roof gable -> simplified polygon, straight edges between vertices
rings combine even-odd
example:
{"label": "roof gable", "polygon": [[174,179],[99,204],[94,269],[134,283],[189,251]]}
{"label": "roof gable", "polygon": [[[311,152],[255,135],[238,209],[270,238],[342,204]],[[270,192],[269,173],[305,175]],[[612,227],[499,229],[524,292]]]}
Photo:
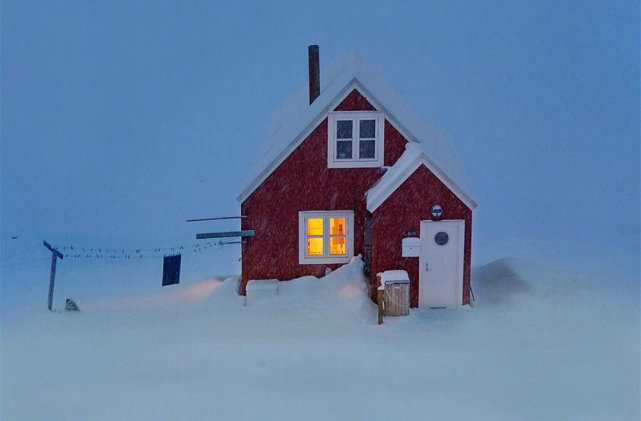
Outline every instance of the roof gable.
{"label": "roof gable", "polygon": [[469,197],[469,188],[460,164],[455,155],[450,141],[428,121],[410,104],[398,94],[376,66],[371,63],[359,52],[352,51],[329,65],[325,77],[320,79],[327,82],[321,86],[321,93],[311,105],[307,105],[306,89],[298,92],[277,115],[276,121],[272,125],[272,131],[265,143],[265,147],[252,167],[238,200],[243,202],[327,116],[328,112],[340,107],[343,101],[356,89],[365,101],[378,110],[383,112],[387,120],[395,126],[408,141],[417,143],[427,159],[431,162],[431,171],[443,175],[451,189],[460,191]]}
{"label": "roof gable", "polygon": [[475,202],[466,192],[462,190],[445,174],[437,167],[434,164],[417,143],[407,143],[405,151],[395,164],[392,166],[366,194],[366,206],[369,212],[373,212],[383,203],[423,164],[467,206],[472,210],[477,206]]}

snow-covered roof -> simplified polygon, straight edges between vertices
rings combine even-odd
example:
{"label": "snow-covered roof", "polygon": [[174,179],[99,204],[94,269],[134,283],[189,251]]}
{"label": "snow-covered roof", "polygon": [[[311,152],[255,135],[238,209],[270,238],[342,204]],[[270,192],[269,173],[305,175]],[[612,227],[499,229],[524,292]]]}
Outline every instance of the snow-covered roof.
{"label": "snow-covered roof", "polygon": [[389,168],[374,186],[368,190],[366,194],[368,211],[373,212],[421,165],[425,165],[441,181],[451,190],[471,209],[475,208],[476,204],[472,198],[464,191],[457,186],[426,154],[422,145],[414,142],[410,142],[405,145],[405,151],[393,166]]}
{"label": "snow-covered roof", "polygon": [[450,140],[445,136],[414,107],[398,93],[377,67],[366,59],[362,53],[352,50],[321,70],[321,93],[312,104],[308,104],[307,87],[296,93],[275,116],[270,134],[266,140],[264,149],[252,166],[245,184],[238,198],[242,203],[316,127],[339,102],[355,88],[378,110],[384,112],[386,118],[407,140],[418,144],[431,164],[430,169],[448,181],[447,185],[469,197],[469,187],[460,164],[454,153]]}

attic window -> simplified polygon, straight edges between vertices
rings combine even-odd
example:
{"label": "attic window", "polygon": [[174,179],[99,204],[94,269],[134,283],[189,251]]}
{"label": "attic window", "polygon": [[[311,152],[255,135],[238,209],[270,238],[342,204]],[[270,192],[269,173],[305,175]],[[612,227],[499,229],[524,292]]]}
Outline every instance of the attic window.
{"label": "attic window", "polygon": [[299,216],[299,264],[347,263],[353,255],[353,211],[300,211]]}
{"label": "attic window", "polygon": [[383,165],[384,147],[384,119],[381,112],[331,112],[328,119],[328,168],[373,167],[379,167]]}

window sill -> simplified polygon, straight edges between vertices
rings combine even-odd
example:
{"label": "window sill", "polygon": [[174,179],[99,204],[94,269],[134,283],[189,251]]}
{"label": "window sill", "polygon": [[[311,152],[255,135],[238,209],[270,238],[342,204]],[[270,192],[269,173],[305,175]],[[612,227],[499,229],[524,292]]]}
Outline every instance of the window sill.
{"label": "window sill", "polygon": [[320,264],[344,264],[349,262],[351,258],[348,256],[341,256],[337,257],[299,257],[299,264],[303,265]]}
{"label": "window sill", "polygon": [[332,161],[328,161],[328,168],[376,168],[384,166],[382,160],[336,160]]}

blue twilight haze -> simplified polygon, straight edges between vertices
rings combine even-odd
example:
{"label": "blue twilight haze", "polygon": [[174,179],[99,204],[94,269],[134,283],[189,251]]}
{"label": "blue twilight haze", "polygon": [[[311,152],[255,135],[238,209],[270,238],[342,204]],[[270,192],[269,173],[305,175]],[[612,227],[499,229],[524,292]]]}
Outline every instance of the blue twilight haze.
{"label": "blue twilight haze", "polygon": [[[473,224],[476,251],[496,239],[529,238],[611,244],[624,248],[639,248],[640,195],[639,74],[639,3],[622,1],[556,2],[502,2],[436,1],[389,2],[339,1],[307,2],[142,1],[50,2],[2,2],[2,46],[1,243],[3,256],[44,239],[61,244],[128,246],[192,243],[196,232],[237,228],[236,222],[188,224],[185,219],[238,214],[237,193],[267,133],[271,113],[307,82],[307,44],[320,45],[322,80],[323,65],[354,47],[363,52],[413,104],[452,138],[479,205]],[[210,273],[238,272],[238,248],[228,247],[211,260]]]}

